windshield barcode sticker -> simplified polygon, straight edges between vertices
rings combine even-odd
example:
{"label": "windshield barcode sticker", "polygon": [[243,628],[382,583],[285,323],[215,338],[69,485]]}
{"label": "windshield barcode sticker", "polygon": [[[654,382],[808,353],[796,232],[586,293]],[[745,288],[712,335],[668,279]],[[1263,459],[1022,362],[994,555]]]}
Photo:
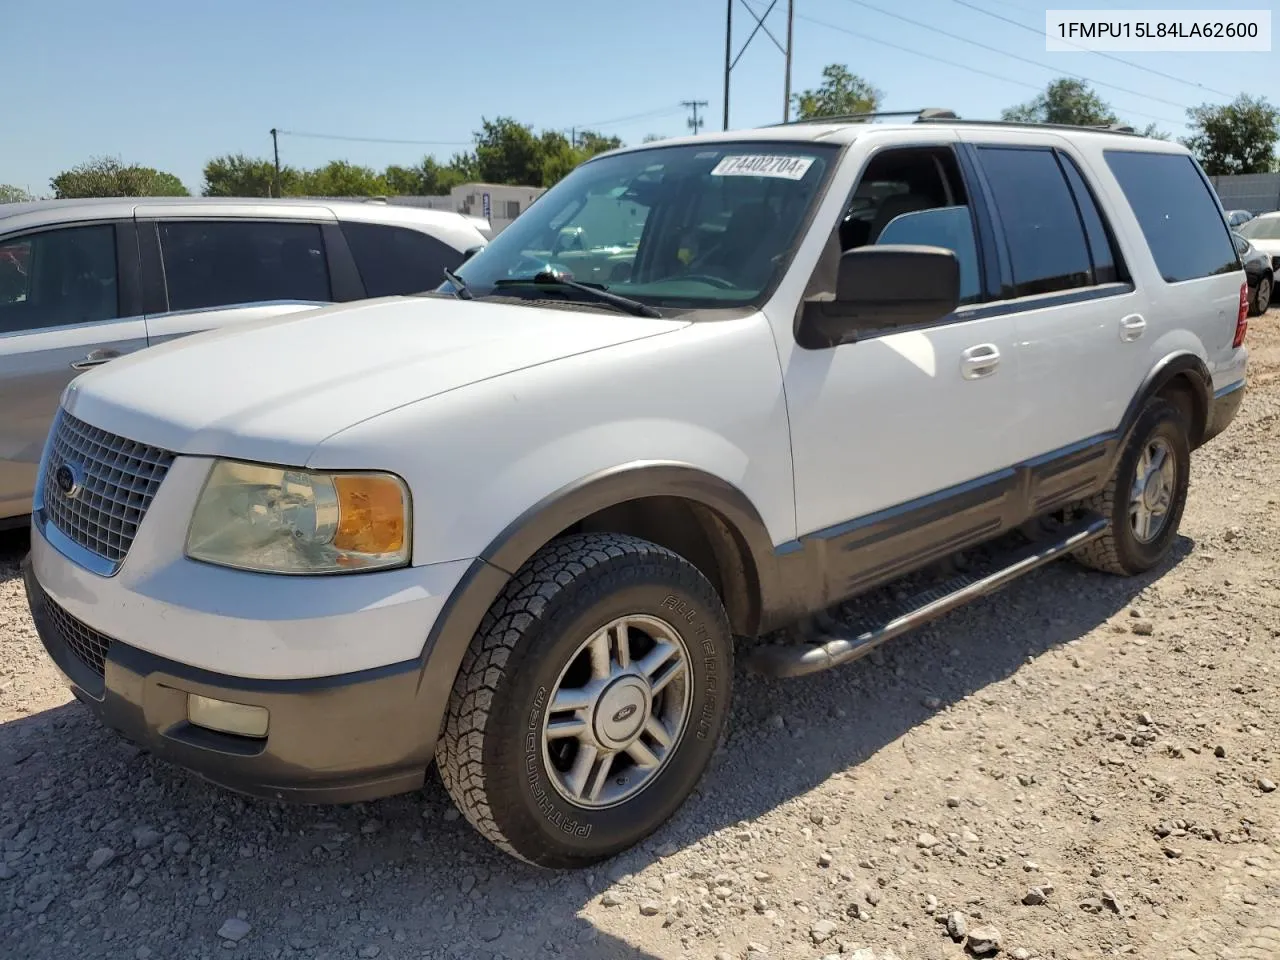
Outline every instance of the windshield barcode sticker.
{"label": "windshield barcode sticker", "polygon": [[766,155],[738,155],[724,157],[711,172],[711,176],[756,176],[798,180],[802,179],[814,161],[815,157]]}

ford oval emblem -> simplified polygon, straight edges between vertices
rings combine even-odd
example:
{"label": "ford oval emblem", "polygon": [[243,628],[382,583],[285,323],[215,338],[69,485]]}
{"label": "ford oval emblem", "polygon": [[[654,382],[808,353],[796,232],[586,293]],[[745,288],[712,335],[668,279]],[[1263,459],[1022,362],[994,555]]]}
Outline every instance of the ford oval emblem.
{"label": "ford oval emblem", "polygon": [[612,723],[621,723],[628,719],[636,713],[638,709],[637,705],[633,704],[628,704],[616,712],[612,718]]}
{"label": "ford oval emblem", "polygon": [[81,489],[81,477],[79,469],[70,463],[63,463],[55,470],[54,479],[56,485],[63,496],[68,499],[74,499],[79,493]]}

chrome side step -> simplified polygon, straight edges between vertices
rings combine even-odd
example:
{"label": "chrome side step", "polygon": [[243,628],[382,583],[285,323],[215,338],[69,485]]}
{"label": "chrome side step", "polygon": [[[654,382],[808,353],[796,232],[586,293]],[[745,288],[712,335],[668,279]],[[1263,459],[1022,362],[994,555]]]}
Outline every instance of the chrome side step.
{"label": "chrome side step", "polygon": [[812,642],[759,646],[747,656],[746,665],[749,670],[770,677],[798,677],[823,671],[858,659],[883,643],[974,600],[993,593],[1018,578],[1075,550],[1102,535],[1107,527],[1107,519],[1092,513],[1059,528],[1053,541],[1032,543],[1001,558],[999,566],[989,572],[958,576],[906,600],[890,613],[887,619],[850,626],[828,621],[834,629],[823,629]]}

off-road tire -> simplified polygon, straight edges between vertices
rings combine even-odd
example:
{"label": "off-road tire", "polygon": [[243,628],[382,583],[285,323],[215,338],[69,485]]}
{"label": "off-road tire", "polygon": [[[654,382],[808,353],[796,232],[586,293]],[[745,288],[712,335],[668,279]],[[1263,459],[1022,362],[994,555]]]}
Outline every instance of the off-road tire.
{"label": "off-road tire", "polygon": [[[466,654],[454,685],[436,757],[442,781],[461,812],[477,831],[505,852],[535,865],[557,868],[584,867],[630,848],[668,820],[695,789],[719,744],[728,714],[733,666],[732,636],[723,606],[714,588],[692,564],[667,549],[635,537],[612,534],[567,536],[546,546],[518,571],[486,614]],[[690,651],[690,708],[684,734],[669,759],[640,793],[610,808],[587,808],[566,801],[549,783],[542,745],[542,727],[550,692],[576,647],[616,616],[653,615],[679,628]]]}
{"label": "off-road tire", "polygon": [[[1077,505],[1078,511],[1099,513],[1110,522],[1104,535],[1074,552],[1073,557],[1086,567],[1121,576],[1134,576],[1154,568],[1168,557],[1176,540],[1187,497],[1190,460],[1189,425],[1179,408],[1163,398],[1155,397],[1147,401],[1119,458],[1114,472],[1103,491]],[[1163,528],[1151,542],[1143,543],[1134,535],[1129,514],[1130,491],[1134,483],[1137,465],[1143,449],[1158,436],[1167,441],[1173,454],[1176,472],[1173,501]]]}

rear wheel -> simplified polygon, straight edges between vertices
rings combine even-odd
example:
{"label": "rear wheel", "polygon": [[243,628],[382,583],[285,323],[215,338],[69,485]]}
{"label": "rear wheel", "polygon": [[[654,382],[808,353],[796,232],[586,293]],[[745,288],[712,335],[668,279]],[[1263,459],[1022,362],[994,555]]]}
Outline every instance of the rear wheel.
{"label": "rear wheel", "polygon": [[1271,276],[1265,275],[1259,279],[1253,299],[1252,310],[1254,316],[1264,313],[1269,309],[1273,293],[1273,281]]}
{"label": "rear wheel", "polygon": [[1080,505],[1084,510],[1098,512],[1110,522],[1104,535],[1077,551],[1074,557],[1085,565],[1112,574],[1131,576],[1152,569],[1167,558],[1176,539],[1188,491],[1190,457],[1189,430],[1185,417],[1176,406],[1159,397],[1147,401],[1107,487]]}
{"label": "rear wheel", "polygon": [[483,620],[456,680],[438,752],[438,766],[446,788],[474,828],[500,848],[531,863],[551,867],[582,867],[627,849],[657,829],[688,798],[707,767],[727,718],[732,670],[732,642],[725,612],[715,590],[694,566],[665,548],[627,535],[595,534],[568,537],[545,547],[515,576]]}

